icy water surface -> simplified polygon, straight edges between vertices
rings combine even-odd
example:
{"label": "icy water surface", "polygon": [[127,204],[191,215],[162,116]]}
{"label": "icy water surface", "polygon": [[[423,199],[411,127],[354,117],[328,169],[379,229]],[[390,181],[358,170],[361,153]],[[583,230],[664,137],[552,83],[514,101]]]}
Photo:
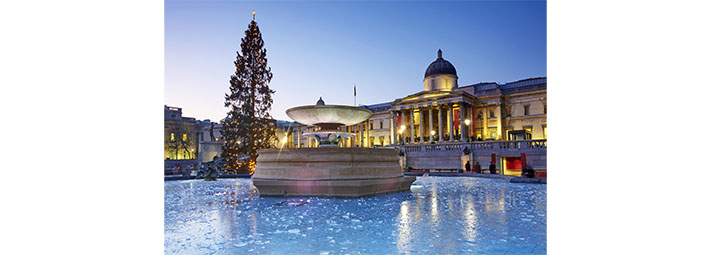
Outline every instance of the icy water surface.
{"label": "icy water surface", "polygon": [[210,182],[195,180],[165,182],[165,254],[546,254],[546,185],[509,183],[505,180],[461,177],[418,177],[411,188],[411,192],[406,192],[351,199],[306,197],[297,198],[260,197],[249,179],[226,179]]}

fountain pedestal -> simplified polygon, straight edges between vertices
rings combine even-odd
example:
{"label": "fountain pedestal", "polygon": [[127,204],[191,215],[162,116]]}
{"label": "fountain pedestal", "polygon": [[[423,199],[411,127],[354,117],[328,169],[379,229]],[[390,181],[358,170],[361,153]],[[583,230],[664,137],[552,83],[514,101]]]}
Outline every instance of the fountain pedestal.
{"label": "fountain pedestal", "polygon": [[399,163],[398,150],[386,148],[334,148],[322,147],[318,148],[265,149],[259,151],[255,172],[252,177],[252,181],[259,191],[260,195],[269,196],[320,196],[355,197],[402,191],[409,191],[410,186],[417,178],[409,176],[404,176]]}

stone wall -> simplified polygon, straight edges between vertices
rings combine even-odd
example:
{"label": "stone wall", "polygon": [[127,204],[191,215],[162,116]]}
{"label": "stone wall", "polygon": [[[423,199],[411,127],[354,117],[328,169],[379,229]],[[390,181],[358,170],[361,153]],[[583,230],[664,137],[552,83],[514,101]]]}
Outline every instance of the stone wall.
{"label": "stone wall", "polygon": [[219,156],[221,155],[222,147],[223,142],[211,142],[207,141],[209,142],[204,142],[200,143],[200,156],[199,158],[201,162],[213,161],[212,160],[214,156]]}

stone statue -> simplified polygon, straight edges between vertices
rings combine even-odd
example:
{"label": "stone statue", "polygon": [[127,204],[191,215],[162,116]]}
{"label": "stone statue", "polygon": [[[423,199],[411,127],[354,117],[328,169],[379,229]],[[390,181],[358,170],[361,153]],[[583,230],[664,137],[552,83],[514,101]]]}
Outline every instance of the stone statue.
{"label": "stone statue", "polygon": [[215,141],[214,132],[214,123],[211,123],[210,130],[210,134],[211,140],[209,141]]}
{"label": "stone statue", "polygon": [[200,169],[197,174],[197,179],[203,179],[206,181],[215,181],[219,177],[219,173],[222,172],[223,166],[227,163],[221,160],[220,160],[219,156],[214,156],[212,161],[202,163]]}

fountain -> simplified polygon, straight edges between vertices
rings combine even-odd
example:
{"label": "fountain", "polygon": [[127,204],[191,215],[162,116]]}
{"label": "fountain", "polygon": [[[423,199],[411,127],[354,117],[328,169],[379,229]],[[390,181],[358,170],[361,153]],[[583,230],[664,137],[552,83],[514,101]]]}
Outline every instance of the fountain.
{"label": "fountain", "polygon": [[259,150],[255,171],[252,177],[252,182],[257,188],[261,196],[320,196],[355,197],[409,190],[416,177],[403,175],[398,156],[399,150],[391,148],[340,148],[339,144],[342,138],[355,135],[353,133],[337,130],[340,126],[357,124],[368,119],[373,113],[364,108],[340,105],[326,105],[321,98],[316,105],[303,106],[291,108],[286,111],[287,115],[295,121],[319,128],[315,131],[303,135],[315,137],[319,143],[319,148],[299,148],[265,149]]}

